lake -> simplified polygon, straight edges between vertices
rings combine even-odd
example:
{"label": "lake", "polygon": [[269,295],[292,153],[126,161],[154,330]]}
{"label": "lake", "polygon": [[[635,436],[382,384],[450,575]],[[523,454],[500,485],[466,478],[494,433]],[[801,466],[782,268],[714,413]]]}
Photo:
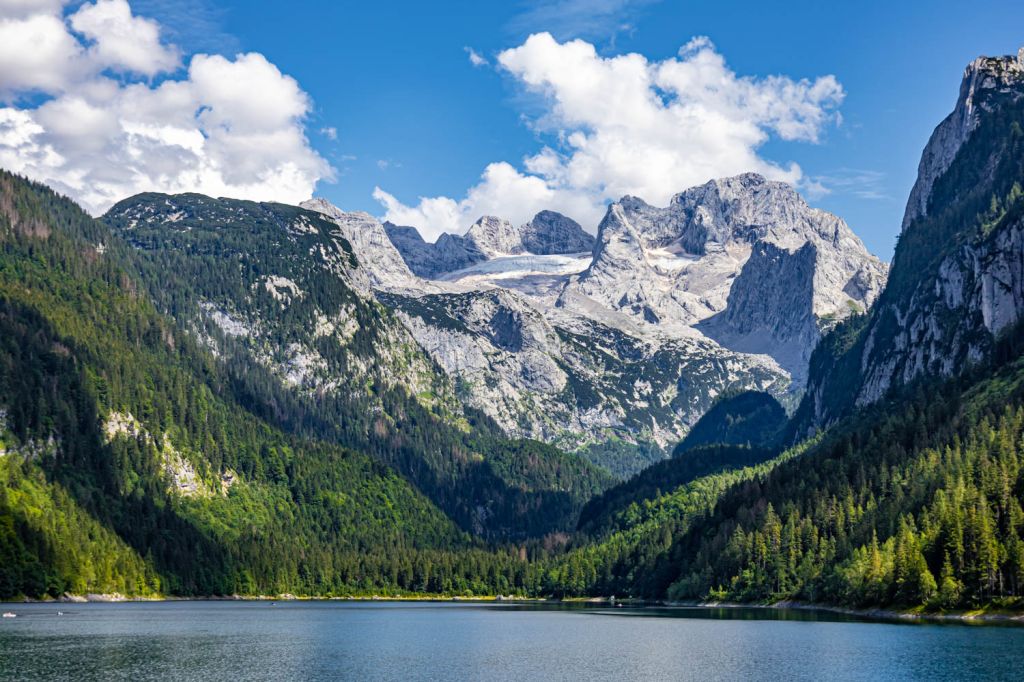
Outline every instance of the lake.
{"label": "lake", "polygon": [[155,679],[198,680],[492,680],[585,679],[629,680],[746,678],[799,680],[942,679],[1020,679],[1024,666],[1024,627],[1008,627],[867,622],[816,612],[755,609],[686,609],[460,603],[320,602],[183,602],[100,604],[1,604],[19,617],[0,620],[0,679],[146,680]]}

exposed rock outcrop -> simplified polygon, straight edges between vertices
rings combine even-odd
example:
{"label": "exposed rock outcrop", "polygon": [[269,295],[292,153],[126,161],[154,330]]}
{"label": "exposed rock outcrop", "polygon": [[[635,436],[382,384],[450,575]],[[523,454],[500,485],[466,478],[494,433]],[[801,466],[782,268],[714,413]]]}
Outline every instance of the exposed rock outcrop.
{"label": "exposed rock outcrop", "polygon": [[979,57],[966,66],[957,102],[952,112],[937,126],[923,152],[919,165],[917,178],[909,197],[902,226],[905,230],[912,221],[927,214],[929,197],[934,183],[949,167],[961,147],[979,123],[981,114],[990,108],[985,99],[994,92],[1014,93],[1019,87],[1019,82],[1024,74],[1024,47],[1016,57]]}
{"label": "exposed rock outcrop", "polygon": [[464,241],[482,254],[488,259],[508,255],[519,255],[525,251],[520,232],[509,221],[493,216],[483,216],[472,225],[463,237]]}
{"label": "exposed rock outcrop", "polygon": [[530,221],[520,228],[521,241],[526,252],[538,255],[558,255],[591,252],[595,243],[593,235],[588,233],[575,221],[557,212],[545,210],[540,212]]}
{"label": "exposed rock outcrop", "polygon": [[878,295],[886,278],[886,265],[874,258],[841,219],[810,206],[789,186],[751,173],[709,182],[676,195],[667,208],[654,207],[637,198],[628,196],[611,206],[601,224],[591,266],[565,288],[649,324],[664,326],[694,326],[726,347],[739,351],[772,355],[801,384],[807,362],[820,330],[856,310],[867,309]]}
{"label": "exposed rock outcrop", "polygon": [[1019,55],[996,58],[980,57],[967,66],[954,111],[936,128],[923,152],[918,177],[910,197],[888,285],[865,323],[840,345],[837,355],[829,343],[815,359],[800,422],[801,429],[814,429],[833,422],[856,407],[876,402],[894,389],[923,378],[952,376],[987,359],[1002,335],[1012,331],[1024,317],[1024,154],[1024,49]]}
{"label": "exposed rock outcrop", "polygon": [[501,289],[488,290],[429,295],[381,294],[381,301],[397,310],[418,341],[447,373],[456,378],[460,398],[494,418],[508,433],[547,441],[572,449],[613,439],[672,447],[724,390],[752,387],[782,394],[790,378],[768,359],[735,354],[696,334],[679,339],[653,334],[634,334],[583,316],[548,318],[519,293]]}
{"label": "exposed rock outcrop", "polygon": [[340,228],[340,232],[350,243],[369,279],[369,286],[376,288],[386,288],[406,286],[414,283],[415,277],[389,236],[380,221],[365,212],[344,212],[323,198],[315,198],[300,204],[303,208],[316,211],[328,217]]}

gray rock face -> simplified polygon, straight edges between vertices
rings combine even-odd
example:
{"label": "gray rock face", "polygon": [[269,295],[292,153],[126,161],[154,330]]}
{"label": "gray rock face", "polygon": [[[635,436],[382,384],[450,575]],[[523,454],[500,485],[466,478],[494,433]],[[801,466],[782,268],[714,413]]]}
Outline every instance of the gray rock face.
{"label": "gray rock face", "polygon": [[588,233],[574,220],[556,212],[544,210],[540,212],[529,222],[520,227],[521,242],[526,252],[538,255],[558,255],[591,252],[594,246],[594,237]]}
{"label": "gray rock face", "polygon": [[521,255],[525,250],[519,230],[508,221],[492,216],[483,216],[472,225],[463,237],[464,241],[482,254],[488,259],[508,255]]}
{"label": "gray rock face", "polygon": [[454,270],[462,269],[486,260],[486,256],[461,236],[445,233],[434,243],[425,242],[417,229],[413,227],[399,226],[389,223],[384,223],[385,231],[409,269],[417,276],[432,279]]}
{"label": "gray rock face", "polygon": [[433,246],[437,257],[438,267],[436,274],[441,274],[468,267],[476,263],[487,260],[487,256],[478,249],[474,243],[460,236],[446,233],[440,236]]}
{"label": "gray rock face", "polygon": [[1016,56],[977,59],[967,67],[954,111],[937,127],[922,154],[919,177],[911,193],[889,283],[862,329],[842,356],[825,359],[822,370],[811,374],[804,408],[810,430],[831,423],[851,409],[878,401],[892,389],[924,377],[949,377],[987,358],[1000,335],[1024,319],[1024,221],[1021,217],[1022,196],[1019,188],[1024,182],[1011,129],[1004,123],[1008,119],[1024,120],[1024,50]]}
{"label": "gray rock face", "polygon": [[817,248],[810,240],[793,252],[766,241],[756,243],[752,248],[750,257],[734,281],[724,310],[700,323],[697,328],[727,348],[752,353],[763,353],[775,358],[789,373],[797,385],[804,385],[810,354],[820,337],[820,322],[813,312],[814,277],[816,272]]}
{"label": "gray rock face", "polygon": [[[904,384],[924,375],[950,376],[986,355],[994,339],[1024,316],[1024,221],[1019,220],[1002,223],[989,235],[960,234],[958,248],[945,256],[933,272],[924,272],[912,292],[894,292],[877,311],[876,321],[869,329],[862,354],[863,383],[857,395],[857,405],[869,404],[883,397],[892,386]],[[992,113],[1024,99],[1024,47],[1016,57],[980,57],[967,65],[954,111],[936,128],[925,148],[903,223],[904,230],[928,230],[932,226],[916,224],[928,216],[928,207],[937,181],[950,169],[958,152]],[[997,183],[994,175],[1000,154],[1007,153],[998,139],[988,149],[976,178],[986,183]],[[962,187],[958,192],[966,197],[974,187]]]}
{"label": "gray rock face", "polygon": [[583,296],[649,324],[695,327],[732,350],[771,355],[801,383],[808,358],[822,327],[871,305],[885,282],[887,267],[872,255],[841,219],[811,207],[787,184],[769,181],[753,173],[709,182],[676,195],[667,208],[657,208],[630,196],[611,206],[600,227],[591,266],[566,286],[566,292]]}
{"label": "gray rock face", "polygon": [[360,288],[390,288],[407,286],[415,282],[415,277],[394,245],[380,222],[372,216],[363,212],[344,212],[321,197],[300,203],[300,207],[320,213],[326,216],[338,226],[342,234],[351,244],[364,272],[368,275],[368,281]]}
{"label": "gray rock face", "polygon": [[936,128],[923,152],[918,171],[918,176],[909,198],[902,226],[905,230],[912,221],[927,214],[928,202],[934,183],[949,167],[960,148],[977,126],[981,115],[987,108],[983,103],[979,109],[978,96],[998,91],[1010,92],[1016,88],[1024,72],[1024,47],[1016,57],[980,57],[971,62],[965,69],[958,99],[953,111]]}
{"label": "gray rock face", "polygon": [[421,345],[448,374],[455,377],[461,399],[495,419],[511,435],[541,439],[571,450],[611,439],[650,443],[665,447],[673,446],[725,390],[749,386],[781,394],[790,381],[769,359],[744,356],[724,350],[713,342],[699,337],[669,338],[654,334],[636,335],[583,316],[551,319],[520,294],[498,288],[482,291],[415,296],[407,294],[380,294],[381,301],[396,310]]}
{"label": "gray rock face", "polygon": [[998,335],[1024,318],[1024,221],[1016,221],[984,241],[964,245],[940,263],[938,277],[921,284],[904,304],[887,304],[879,310],[878,322],[869,327],[862,355],[863,382],[855,398],[858,405],[870,404],[883,397],[891,387],[905,384],[922,376],[951,376],[985,357]]}
{"label": "gray rock face", "polygon": [[385,227],[412,271],[433,279],[434,291],[379,293],[380,300],[396,309],[421,346],[454,379],[463,400],[492,416],[509,434],[537,438],[571,448],[610,442],[666,447],[678,441],[724,390],[755,389],[789,401],[805,382],[808,357],[824,326],[873,302],[885,280],[886,266],[870,255],[845,224],[833,215],[812,208],[789,186],[749,174],[707,183],[678,194],[667,208],[654,207],[633,196],[611,205],[595,239],[569,218],[546,210],[518,229],[497,217],[483,217],[463,236],[443,235],[435,245],[426,244],[411,228]]}

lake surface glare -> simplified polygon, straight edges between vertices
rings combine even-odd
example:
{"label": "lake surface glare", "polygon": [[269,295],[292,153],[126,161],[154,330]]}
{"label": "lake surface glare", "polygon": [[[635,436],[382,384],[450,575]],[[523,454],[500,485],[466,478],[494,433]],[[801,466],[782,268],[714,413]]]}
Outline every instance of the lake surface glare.
{"label": "lake surface glare", "polygon": [[1022,679],[1024,675],[1024,628],[867,622],[814,612],[753,609],[685,609],[503,604],[321,601],[315,602],[181,602],[102,604],[26,604],[2,605],[19,617],[0,621],[0,679],[9,680],[399,680],[779,680]]}

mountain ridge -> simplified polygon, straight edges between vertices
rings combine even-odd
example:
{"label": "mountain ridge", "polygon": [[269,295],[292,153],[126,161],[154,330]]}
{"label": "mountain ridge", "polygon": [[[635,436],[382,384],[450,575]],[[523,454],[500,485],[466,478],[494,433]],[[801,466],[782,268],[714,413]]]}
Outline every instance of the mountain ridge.
{"label": "mountain ridge", "polygon": [[856,408],[881,400],[886,394],[927,375],[953,376],[967,367],[987,361],[999,337],[1013,327],[1024,313],[1020,260],[1024,251],[1024,223],[1021,218],[1024,172],[1019,159],[1024,149],[1024,132],[1020,124],[1024,105],[1024,55],[994,58],[980,57],[967,66],[954,110],[936,128],[922,153],[920,176],[911,193],[893,263],[898,270],[860,330],[850,338],[840,357],[820,358],[819,364],[845,370],[819,373],[811,379],[801,429],[823,427]]}

